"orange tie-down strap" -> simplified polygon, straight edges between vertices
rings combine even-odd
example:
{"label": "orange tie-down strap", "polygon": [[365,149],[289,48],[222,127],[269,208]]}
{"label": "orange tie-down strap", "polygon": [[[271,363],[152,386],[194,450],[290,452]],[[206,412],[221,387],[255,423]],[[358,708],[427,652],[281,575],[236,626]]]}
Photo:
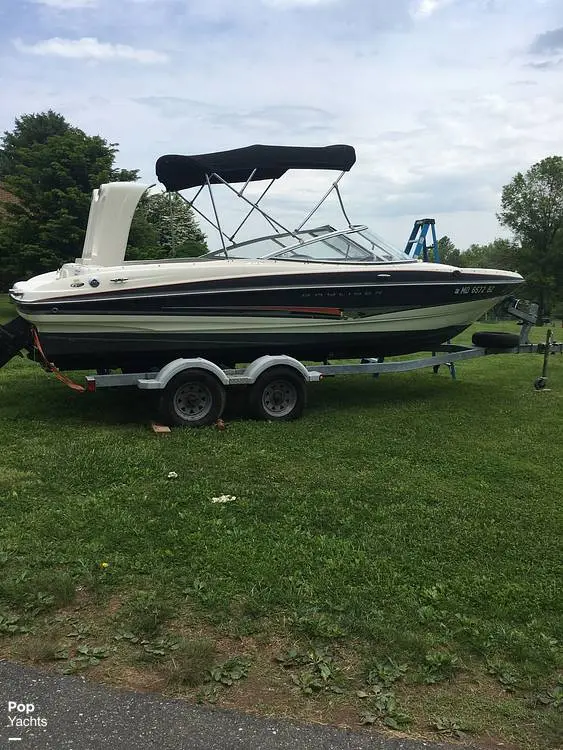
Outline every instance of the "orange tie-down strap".
{"label": "orange tie-down strap", "polygon": [[49,362],[44,352],[40,342],[38,333],[36,328],[32,327],[33,342],[46,368],[55,375],[58,380],[73,390],[79,392],[86,392],[86,388],[83,386],[74,382],[69,378],[61,373],[53,363]]}

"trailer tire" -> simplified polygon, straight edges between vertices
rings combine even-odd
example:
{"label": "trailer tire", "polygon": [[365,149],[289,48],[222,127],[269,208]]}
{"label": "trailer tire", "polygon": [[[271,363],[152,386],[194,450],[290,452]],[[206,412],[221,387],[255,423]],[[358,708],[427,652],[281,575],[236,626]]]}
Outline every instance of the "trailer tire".
{"label": "trailer tire", "polygon": [[297,373],[293,368],[284,366],[277,366],[271,368],[262,374],[250,388],[248,404],[251,415],[256,419],[274,421],[287,421],[294,420],[300,417],[306,405],[306,385],[302,376]]}
{"label": "trailer tire", "polygon": [[180,426],[196,427],[207,426],[215,423],[222,414],[226,403],[226,392],[224,387],[214,375],[203,370],[194,369],[180,373],[170,380],[162,392],[160,399],[160,415],[165,424]]}
{"label": "trailer tire", "polygon": [[473,334],[472,341],[473,344],[478,347],[494,349],[512,349],[518,347],[519,343],[519,336],[515,334],[504,332],[497,332],[484,331]]}

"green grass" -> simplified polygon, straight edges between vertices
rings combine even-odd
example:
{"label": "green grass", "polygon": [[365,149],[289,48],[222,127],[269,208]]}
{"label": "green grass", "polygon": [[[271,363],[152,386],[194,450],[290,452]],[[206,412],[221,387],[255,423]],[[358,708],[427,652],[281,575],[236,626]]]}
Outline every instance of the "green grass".
{"label": "green grass", "polygon": [[7,294],[0,294],[0,323],[4,322],[14,317],[15,317],[15,307],[10,301]]}
{"label": "green grass", "polygon": [[[278,424],[233,420],[226,429],[177,430],[160,439],[146,429],[151,410],[143,394],[131,392],[72,393],[31,363],[16,359],[0,372],[0,505],[0,654],[32,659],[27,646],[40,635],[60,646],[59,663],[68,670],[88,667],[103,680],[148,654],[168,676],[168,684],[191,684],[210,660],[215,642],[223,660],[250,654],[260,695],[283,694],[287,713],[332,717],[330,705],[349,706],[369,724],[410,727],[413,732],[453,736],[463,725],[478,736],[490,734],[525,748],[547,747],[558,731],[557,672],[560,668],[563,465],[561,454],[563,360],[552,356],[548,392],[535,392],[531,384],[541,370],[541,356],[505,355],[459,364],[457,380],[427,371],[374,378],[363,376],[340,377],[309,386],[309,407],[300,422]],[[246,670],[230,662],[209,672],[203,699],[220,699],[229,681],[244,681]],[[68,624],[77,620],[84,629],[85,653],[74,651]],[[271,659],[294,644],[297,654],[274,666]],[[213,504],[210,499],[223,493],[237,496],[232,504]]]}

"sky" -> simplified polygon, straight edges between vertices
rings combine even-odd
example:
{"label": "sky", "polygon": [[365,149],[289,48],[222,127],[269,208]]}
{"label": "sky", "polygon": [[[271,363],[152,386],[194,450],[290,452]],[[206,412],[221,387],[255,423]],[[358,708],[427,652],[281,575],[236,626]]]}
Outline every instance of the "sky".
{"label": "sky", "polygon": [[[256,144],[319,146],[345,142],[355,147],[358,161],[340,185],[352,222],[365,224],[396,245],[404,246],[416,217],[435,217],[439,236],[448,235],[460,249],[508,234],[496,221],[502,188],[514,175],[547,156],[563,152],[563,0],[0,0],[0,131],[11,130],[19,115],[53,109],[86,132],[119,144],[118,167],[139,168],[142,181],[155,182],[154,162],[163,153],[196,154]],[[302,172],[283,177],[267,206],[293,226],[330,184],[335,174]]]}

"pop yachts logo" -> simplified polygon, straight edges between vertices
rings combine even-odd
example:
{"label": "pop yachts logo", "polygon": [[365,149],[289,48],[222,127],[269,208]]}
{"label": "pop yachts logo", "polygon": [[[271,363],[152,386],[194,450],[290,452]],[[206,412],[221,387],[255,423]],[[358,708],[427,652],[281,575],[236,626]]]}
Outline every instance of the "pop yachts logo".
{"label": "pop yachts logo", "polygon": [[42,717],[33,715],[35,711],[35,705],[32,703],[26,703],[14,701],[8,701],[8,720],[10,728],[47,727],[47,719]]}

